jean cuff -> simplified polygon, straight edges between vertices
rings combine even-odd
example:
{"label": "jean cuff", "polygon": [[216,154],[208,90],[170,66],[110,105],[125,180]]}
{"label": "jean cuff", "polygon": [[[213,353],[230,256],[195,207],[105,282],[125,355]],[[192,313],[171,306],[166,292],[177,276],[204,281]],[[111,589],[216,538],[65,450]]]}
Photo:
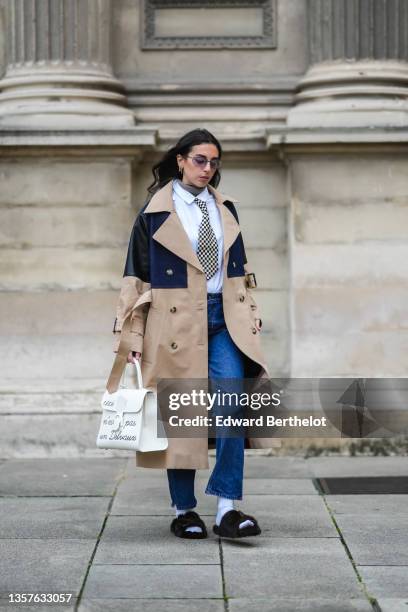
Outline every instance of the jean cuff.
{"label": "jean cuff", "polygon": [[191,504],[187,505],[182,505],[180,506],[173,502],[172,501],[171,506],[172,508],[177,507],[178,510],[185,510],[195,508],[197,505],[197,501],[196,501]]}
{"label": "jean cuff", "polygon": [[240,495],[235,494],[235,495],[228,494],[224,493],[226,492],[216,491],[210,487],[206,487],[205,494],[214,495],[219,497],[223,497],[229,499],[243,500],[242,499],[242,494]]}

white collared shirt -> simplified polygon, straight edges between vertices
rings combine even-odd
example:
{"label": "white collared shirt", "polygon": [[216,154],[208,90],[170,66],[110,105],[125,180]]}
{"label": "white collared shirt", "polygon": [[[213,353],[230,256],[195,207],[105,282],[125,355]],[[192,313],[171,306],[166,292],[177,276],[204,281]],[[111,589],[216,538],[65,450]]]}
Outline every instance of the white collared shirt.
{"label": "white collared shirt", "polygon": [[202,220],[203,213],[196,203],[193,204],[195,197],[205,201],[209,215],[210,222],[216,236],[218,245],[218,268],[214,276],[207,280],[207,292],[212,293],[222,293],[223,279],[223,232],[220,212],[213,196],[206,187],[196,196],[186,190],[177,182],[173,182],[173,198],[175,209],[190,240],[194,252],[197,252],[199,226]]}

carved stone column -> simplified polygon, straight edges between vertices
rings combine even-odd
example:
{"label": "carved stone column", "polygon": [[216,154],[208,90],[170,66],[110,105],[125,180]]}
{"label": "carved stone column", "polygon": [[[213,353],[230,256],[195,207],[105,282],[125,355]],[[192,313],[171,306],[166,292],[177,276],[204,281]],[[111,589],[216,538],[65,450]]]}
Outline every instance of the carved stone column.
{"label": "carved stone column", "polygon": [[408,0],[308,0],[310,68],[297,86],[296,105],[289,113],[288,125],[294,127],[331,127],[404,126],[408,124]]}
{"label": "carved stone column", "polygon": [[134,116],[128,108],[123,86],[113,75],[110,61],[111,47],[111,0],[8,0],[6,17],[7,45],[7,69],[0,83],[0,127],[15,127],[61,129],[87,127],[115,128],[134,125]]}

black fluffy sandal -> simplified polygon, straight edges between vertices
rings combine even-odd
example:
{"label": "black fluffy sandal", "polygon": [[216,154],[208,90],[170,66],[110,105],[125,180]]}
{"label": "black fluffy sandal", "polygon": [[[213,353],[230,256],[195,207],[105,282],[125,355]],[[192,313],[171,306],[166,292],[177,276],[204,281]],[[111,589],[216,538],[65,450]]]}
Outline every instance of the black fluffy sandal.
{"label": "black fluffy sandal", "polygon": [[[261,531],[257,521],[253,516],[245,514],[241,511],[233,509],[225,513],[221,521],[219,526],[215,525],[213,527],[214,533],[221,537],[237,538],[260,535]],[[244,520],[251,520],[254,524],[240,528],[239,526]]]}
{"label": "black fluffy sandal", "polygon": [[[201,539],[207,537],[207,530],[205,524],[196,511],[189,511],[181,515],[180,515],[173,520],[170,527],[171,531],[178,537],[192,539]],[[200,527],[202,531],[200,532],[193,532],[185,530],[189,527]]]}

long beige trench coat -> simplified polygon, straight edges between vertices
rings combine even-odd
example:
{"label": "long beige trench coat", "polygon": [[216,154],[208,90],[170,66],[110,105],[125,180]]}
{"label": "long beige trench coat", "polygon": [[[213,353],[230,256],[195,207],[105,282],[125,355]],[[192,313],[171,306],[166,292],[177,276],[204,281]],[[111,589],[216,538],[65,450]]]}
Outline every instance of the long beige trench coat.
{"label": "long beige trench coat", "polygon": [[[107,385],[109,392],[116,391],[130,350],[142,352],[141,365],[144,386],[156,388],[158,378],[208,379],[207,288],[205,274],[175,209],[172,194],[173,181],[171,180],[155,193],[137,216],[129,244],[127,260],[117,307],[114,328],[116,358]],[[226,326],[234,342],[243,353],[245,361],[245,377],[261,379],[270,377],[261,343],[262,331],[258,331],[255,321],[261,318],[258,306],[246,280],[249,272],[237,214],[234,204],[238,200],[224,195],[208,184],[221,214],[224,238],[223,267],[223,307]],[[136,466],[149,468],[185,468],[208,469],[208,437],[192,438],[179,438],[169,437],[166,451],[136,452]],[[249,438],[248,443],[251,448],[268,448],[281,445],[279,438]]]}

